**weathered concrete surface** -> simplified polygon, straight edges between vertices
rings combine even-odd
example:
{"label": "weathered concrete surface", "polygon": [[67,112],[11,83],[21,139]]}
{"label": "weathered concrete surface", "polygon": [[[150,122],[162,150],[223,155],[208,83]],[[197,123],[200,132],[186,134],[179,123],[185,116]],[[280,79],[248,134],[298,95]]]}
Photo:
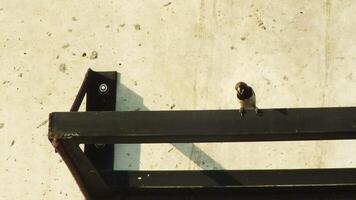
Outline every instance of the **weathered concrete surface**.
{"label": "weathered concrete surface", "polygon": [[[117,110],[198,109],[229,109],[237,107],[233,88],[236,80],[243,80],[251,84],[256,91],[260,108],[289,107],[356,106],[356,79],[355,68],[356,36],[353,31],[356,24],[356,2],[351,0],[275,1],[208,0],[182,1],[68,1],[49,1],[1,0],[0,5],[0,176],[2,182],[0,189],[0,199],[79,199],[83,198],[67,168],[46,139],[48,112],[68,110],[75,96],[87,68],[91,67],[95,70],[116,70],[121,73]],[[118,147],[116,168],[147,169],[205,169],[224,168],[229,169],[248,168],[339,167],[344,166],[355,167],[355,143],[351,141],[337,142],[324,142],[272,143],[240,143],[221,146],[217,144],[175,145]]]}

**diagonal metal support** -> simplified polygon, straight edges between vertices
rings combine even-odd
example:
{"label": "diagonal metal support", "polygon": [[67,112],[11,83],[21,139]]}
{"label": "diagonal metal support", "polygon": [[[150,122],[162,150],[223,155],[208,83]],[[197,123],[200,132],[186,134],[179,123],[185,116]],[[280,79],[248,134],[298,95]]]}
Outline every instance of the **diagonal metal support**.
{"label": "diagonal metal support", "polygon": [[61,156],[68,167],[80,188],[86,199],[96,199],[103,196],[107,196],[112,194],[112,193],[108,185],[106,184],[97,170],[88,159],[84,154],[82,150],[80,149],[78,144],[70,141],[60,141],[57,147],[57,151]]}
{"label": "diagonal metal support", "polygon": [[70,109],[70,112],[74,112],[78,111],[86,93],[87,93],[88,83],[90,80],[89,75],[94,72],[90,69],[88,69],[88,70],[82,83],[82,84]]}

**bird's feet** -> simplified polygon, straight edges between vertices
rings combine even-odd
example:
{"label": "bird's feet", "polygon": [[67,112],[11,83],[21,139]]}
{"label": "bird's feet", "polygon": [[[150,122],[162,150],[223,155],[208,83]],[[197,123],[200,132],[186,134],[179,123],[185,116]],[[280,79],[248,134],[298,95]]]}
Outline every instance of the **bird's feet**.
{"label": "bird's feet", "polygon": [[256,115],[261,116],[262,115],[262,111],[256,107],[254,107],[254,112],[255,110]]}
{"label": "bird's feet", "polygon": [[245,117],[244,116],[246,112],[244,108],[242,106],[239,110],[241,117]]}

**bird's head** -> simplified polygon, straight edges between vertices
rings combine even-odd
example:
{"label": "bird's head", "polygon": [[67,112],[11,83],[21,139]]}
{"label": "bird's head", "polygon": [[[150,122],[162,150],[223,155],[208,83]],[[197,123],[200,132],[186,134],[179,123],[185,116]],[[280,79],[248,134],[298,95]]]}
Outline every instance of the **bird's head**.
{"label": "bird's head", "polygon": [[238,93],[243,96],[244,93],[247,92],[247,89],[248,91],[249,87],[246,83],[242,82],[238,82],[235,86],[235,88],[237,92]]}

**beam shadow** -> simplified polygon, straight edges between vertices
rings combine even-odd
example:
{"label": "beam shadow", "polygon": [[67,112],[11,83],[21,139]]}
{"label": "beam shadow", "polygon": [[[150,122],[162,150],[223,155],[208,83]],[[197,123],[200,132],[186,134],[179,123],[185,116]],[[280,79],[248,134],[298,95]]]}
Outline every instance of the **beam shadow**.
{"label": "beam shadow", "polygon": [[[140,162],[141,144],[116,144],[114,149],[114,170],[140,170]],[[224,170],[223,166],[214,160],[214,159],[193,143],[173,143],[172,145],[184,155],[204,170]],[[145,111],[150,110],[143,104],[143,98],[139,95],[121,83],[120,80],[121,76],[118,72],[117,80],[118,80],[116,107],[116,111]],[[209,177],[217,183],[225,182],[227,181],[235,184],[239,184],[237,180],[227,173],[224,173],[224,176],[220,177]],[[130,156],[125,155],[129,154]]]}

